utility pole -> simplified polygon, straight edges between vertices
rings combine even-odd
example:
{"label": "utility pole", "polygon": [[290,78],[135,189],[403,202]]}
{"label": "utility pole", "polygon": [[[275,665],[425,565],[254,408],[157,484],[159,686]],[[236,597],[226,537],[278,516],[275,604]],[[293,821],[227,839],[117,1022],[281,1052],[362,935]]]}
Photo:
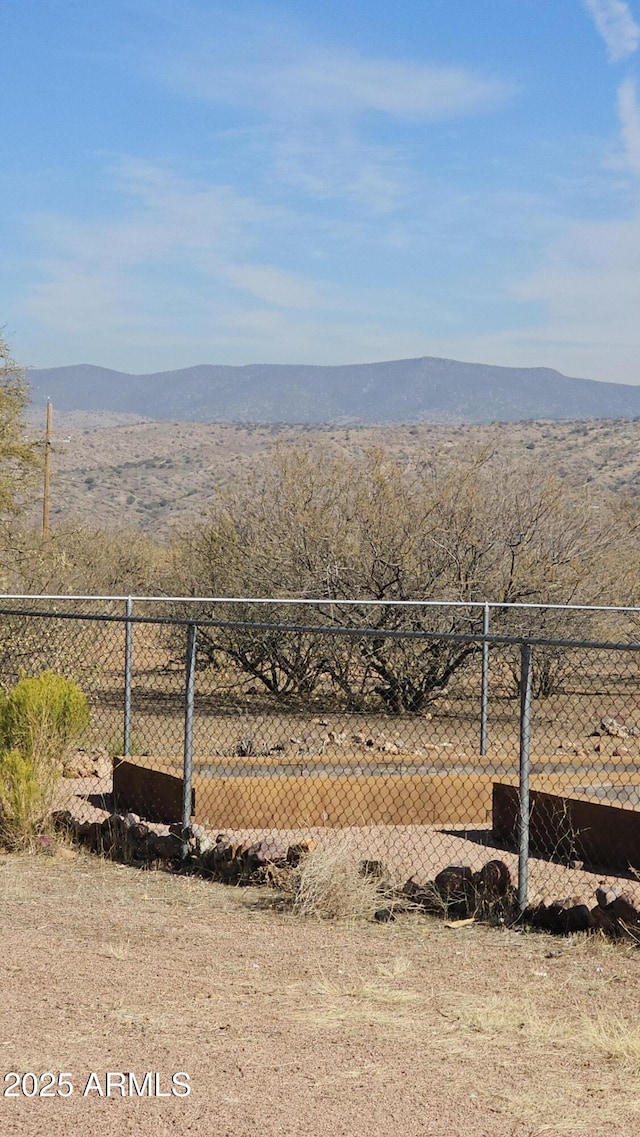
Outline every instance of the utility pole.
{"label": "utility pole", "polygon": [[51,464],[52,434],[53,408],[50,398],[47,403],[46,431],[45,437],[44,475],[43,496],[42,533],[44,537],[48,536],[49,530],[50,490]]}

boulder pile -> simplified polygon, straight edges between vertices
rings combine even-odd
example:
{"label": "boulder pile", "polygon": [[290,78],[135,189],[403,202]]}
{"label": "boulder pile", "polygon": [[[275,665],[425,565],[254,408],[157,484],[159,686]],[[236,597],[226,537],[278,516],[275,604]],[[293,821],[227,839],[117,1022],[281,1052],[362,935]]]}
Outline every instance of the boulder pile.
{"label": "boulder pile", "polygon": [[192,824],[185,834],[179,824],[166,825],[146,822],[132,812],[110,814],[104,820],[80,821],[68,811],[58,811],[52,815],[53,826],[93,852],[139,864],[161,863],[169,867],[189,869],[225,883],[236,884],[261,883],[269,879],[270,871],[286,867],[296,867],[304,855],[313,849],[314,842],[288,844],[272,839],[265,839],[252,843],[243,843],[225,833],[213,834],[200,825]]}
{"label": "boulder pile", "polygon": [[569,934],[575,932],[599,931],[614,939],[625,939],[640,943],[640,907],[637,901],[619,885],[609,886],[603,884],[595,892],[595,906],[592,899],[577,896],[540,902],[526,909],[523,918],[529,925],[557,934]]}
{"label": "boulder pile", "polygon": [[440,871],[432,881],[420,882],[413,876],[403,886],[402,892],[413,904],[428,912],[456,919],[465,919],[471,917],[486,918],[512,914],[515,906],[515,895],[508,866],[502,860],[491,860],[476,873],[467,866],[451,865]]}

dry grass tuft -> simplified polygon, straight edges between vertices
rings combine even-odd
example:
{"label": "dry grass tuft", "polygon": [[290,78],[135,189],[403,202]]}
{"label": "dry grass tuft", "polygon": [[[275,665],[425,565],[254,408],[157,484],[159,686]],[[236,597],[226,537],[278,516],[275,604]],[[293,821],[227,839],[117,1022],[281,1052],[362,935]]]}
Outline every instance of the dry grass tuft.
{"label": "dry grass tuft", "polygon": [[439,1006],[438,1010],[443,1017],[466,1033],[483,1035],[494,1039],[504,1036],[507,1041],[515,1035],[537,1045],[547,1045],[559,1039],[559,1025],[555,1020],[542,1017],[533,1001],[515,1001],[502,996],[495,996],[485,999],[469,996],[461,996],[449,1005]]}
{"label": "dry grass tuft", "polygon": [[405,1028],[418,1029],[424,1019],[425,995],[403,984],[411,968],[410,961],[398,956],[389,965],[377,964],[375,976],[345,975],[340,971],[334,978],[323,975],[314,983],[295,984],[290,990],[296,1009],[293,1017],[300,1021],[326,1027],[355,1025],[365,1023]]}
{"label": "dry grass tuft", "polygon": [[576,1042],[606,1059],[618,1062],[635,1073],[640,1073],[640,1026],[625,1020],[614,1014],[601,1014],[594,1019],[583,1018],[576,1031]]}
{"label": "dry grass tuft", "polygon": [[375,878],[363,876],[359,867],[361,857],[358,853],[352,836],[345,834],[326,842],[310,852],[302,861],[296,873],[293,909],[296,914],[306,917],[310,916],[326,920],[346,920],[371,919],[381,904],[381,895]]}
{"label": "dry grass tuft", "polygon": [[540,1089],[529,1090],[520,1086],[517,1091],[507,1089],[492,1095],[490,1105],[491,1112],[507,1117],[511,1120],[527,1124],[527,1137],[551,1137],[563,1134],[581,1134],[590,1137],[595,1131],[600,1134],[608,1127],[616,1127],[612,1132],[619,1132],[618,1125],[629,1122],[629,1115],[640,1113],[640,1100],[626,1096],[620,1097],[612,1092],[611,1085],[590,1085],[590,1094],[586,1086],[574,1086],[573,1100],[567,1100],[566,1090],[554,1079],[553,1088],[541,1093]]}
{"label": "dry grass tuft", "polygon": [[121,943],[109,944],[104,944],[100,953],[103,957],[110,958],[120,961],[124,961],[129,959],[131,953],[130,948],[130,941]]}
{"label": "dry grass tuft", "polygon": [[361,1023],[368,1023],[400,1028],[416,1027],[416,1013],[423,1005],[423,999],[418,991],[395,986],[391,980],[358,978],[339,980],[325,978],[312,985],[306,992],[312,1002],[294,1016],[314,1025],[328,1027]]}

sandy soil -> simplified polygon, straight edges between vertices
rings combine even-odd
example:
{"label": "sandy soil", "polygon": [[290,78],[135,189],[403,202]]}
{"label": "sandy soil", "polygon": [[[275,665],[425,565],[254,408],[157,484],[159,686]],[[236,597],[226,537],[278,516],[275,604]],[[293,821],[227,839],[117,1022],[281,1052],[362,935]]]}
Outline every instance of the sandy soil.
{"label": "sandy soil", "polygon": [[[269,894],[119,866],[64,849],[55,856],[5,857],[0,863],[0,900],[4,917],[0,1027],[3,1072],[67,1072],[75,1090],[69,1098],[0,1098],[0,1132],[7,1137],[96,1133],[156,1137],[173,1133],[230,1137],[341,1137],[426,1134],[437,1137],[532,1137],[541,1133],[629,1134],[636,1131],[640,1106],[639,957],[632,949],[581,939],[554,941],[545,936],[471,926],[452,931],[425,916],[407,916],[390,925],[332,926],[273,910]],[[92,1071],[104,1089],[106,1072],[160,1073],[163,1093],[177,1070],[190,1074],[189,1097],[82,1096]]]}

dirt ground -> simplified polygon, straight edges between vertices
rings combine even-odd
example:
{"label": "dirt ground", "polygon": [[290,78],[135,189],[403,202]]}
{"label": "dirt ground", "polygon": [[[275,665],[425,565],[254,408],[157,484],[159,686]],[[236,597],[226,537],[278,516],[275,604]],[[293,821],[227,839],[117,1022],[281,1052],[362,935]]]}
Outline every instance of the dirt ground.
{"label": "dirt ground", "polygon": [[[6,856],[0,860],[0,902],[4,919],[0,1016],[1,1072],[66,1073],[74,1091],[69,1097],[0,1097],[0,1133],[7,1137],[95,1133],[156,1137],[176,1133],[206,1137],[341,1137],[427,1134],[439,1137],[530,1137],[540,1134],[629,1134],[637,1131],[640,1106],[639,956],[636,950],[578,937],[566,940],[474,925],[453,929],[425,916],[406,916],[391,924],[329,925],[276,910],[272,892],[227,888],[197,879],[134,869],[63,849],[54,855]],[[161,1093],[168,1093],[172,1074],[182,1070],[190,1075],[190,1096],[143,1097],[83,1095],[92,1072],[103,1091],[108,1072],[159,1073]]]}

